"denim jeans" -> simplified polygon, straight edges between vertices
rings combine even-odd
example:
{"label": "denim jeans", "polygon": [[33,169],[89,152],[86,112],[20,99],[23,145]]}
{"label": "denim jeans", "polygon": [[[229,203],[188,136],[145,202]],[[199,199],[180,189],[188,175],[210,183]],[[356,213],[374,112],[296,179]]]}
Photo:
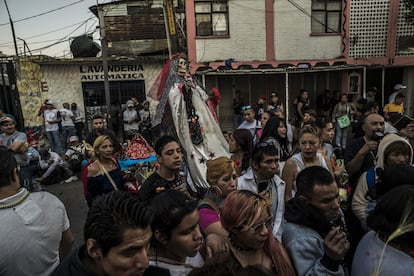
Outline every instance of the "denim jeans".
{"label": "denim jeans", "polygon": [[335,140],[336,145],[341,147],[341,149],[345,149],[347,144],[347,139],[348,131],[349,127],[344,128],[340,128],[337,122],[335,128],[335,132],[336,130],[335,137],[336,135]]}
{"label": "denim jeans", "polygon": [[[66,150],[68,147],[68,141],[69,137],[76,135],[77,135],[76,130],[77,129],[73,126],[63,126],[62,128],[62,132],[63,146]],[[78,138],[81,139],[81,137]]]}
{"label": "denim jeans", "polygon": [[52,151],[59,154],[59,155],[62,154],[62,147],[60,139],[59,131],[58,130],[56,131],[46,131],[46,135],[49,142],[51,151]]}

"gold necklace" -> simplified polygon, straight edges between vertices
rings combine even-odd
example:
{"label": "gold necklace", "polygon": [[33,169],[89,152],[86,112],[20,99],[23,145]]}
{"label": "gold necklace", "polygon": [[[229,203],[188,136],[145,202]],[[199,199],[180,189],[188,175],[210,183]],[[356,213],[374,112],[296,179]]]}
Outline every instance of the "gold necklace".
{"label": "gold necklace", "polygon": [[26,190],[26,191],[21,198],[14,202],[7,204],[0,204],[0,209],[5,209],[12,208],[20,204],[21,203],[29,196],[30,192]]}

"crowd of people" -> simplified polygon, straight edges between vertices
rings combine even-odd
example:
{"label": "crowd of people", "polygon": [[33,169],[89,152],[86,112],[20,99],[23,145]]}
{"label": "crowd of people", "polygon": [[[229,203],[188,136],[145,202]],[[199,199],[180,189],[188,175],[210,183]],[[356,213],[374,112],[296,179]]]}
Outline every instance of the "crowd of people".
{"label": "crowd of people", "polygon": [[[195,191],[185,171],[187,150],[179,136],[161,135],[153,143],[158,168],[135,190],[128,189],[126,173],[121,170],[117,155],[121,150],[121,143],[114,131],[105,128],[103,115],[94,115],[92,122],[92,131],[85,139],[91,146],[82,147],[76,132],[76,125],[65,125],[67,144],[57,145],[54,133],[49,134],[51,151],[46,159],[51,161],[36,181],[44,182],[53,163],[71,177],[75,168],[81,169],[84,194],[89,208],[84,227],[84,240],[81,246],[72,249],[73,239],[64,205],[55,197],[44,191],[30,193],[31,186],[26,182],[31,171],[26,134],[16,130],[14,117],[7,115],[1,116],[0,155],[0,220],[5,226],[0,228],[0,247],[14,250],[0,250],[0,275],[283,275],[414,275],[414,174],[413,161],[414,121],[395,129],[395,106],[384,107],[384,116],[379,113],[371,94],[356,105],[349,102],[346,94],[342,94],[332,110],[312,111],[308,90],[302,89],[297,100],[297,118],[290,122],[285,119],[284,107],[274,92],[268,105],[264,97],[260,97],[256,106],[244,105],[238,91],[232,107],[240,113],[233,119],[239,125],[226,135],[229,154],[216,152],[207,160],[199,159],[207,168],[204,178],[209,188]],[[146,114],[137,112],[133,100],[126,103],[123,119],[128,135],[139,132],[152,141],[151,124],[141,127]],[[73,112],[55,112],[49,100],[44,117],[49,126],[44,130],[52,132],[63,116],[74,117]],[[404,97],[397,93],[391,103],[396,106]],[[60,147],[66,149],[64,162],[58,153]],[[86,164],[81,164],[86,150],[89,158]]]}

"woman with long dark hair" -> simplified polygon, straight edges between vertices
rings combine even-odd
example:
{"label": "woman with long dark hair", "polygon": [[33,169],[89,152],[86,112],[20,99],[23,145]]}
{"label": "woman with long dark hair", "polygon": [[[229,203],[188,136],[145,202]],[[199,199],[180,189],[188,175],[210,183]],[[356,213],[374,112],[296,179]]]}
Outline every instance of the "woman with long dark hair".
{"label": "woman with long dark hair", "polygon": [[260,141],[260,143],[265,142],[272,142],[277,149],[279,154],[279,162],[283,162],[287,160],[290,155],[287,148],[287,131],[286,126],[284,122],[280,117],[273,116],[268,119],[263,131]]}
{"label": "woman with long dark hair", "polygon": [[236,163],[237,169],[237,173],[239,176],[245,172],[250,165],[250,159],[253,147],[253,139],[252,135],[250,131],[246,129],[235,129],[231,135],[229,141],[229,150],[232,154],[231,159]]}
{"label": "woman with long dark hair", "polygon": [[297,127],[301,126],[301,125],[304,120],[304,112],[310,109],[310,105],[309,94],[307,90],[306,89],[302,89],[301,88],[300,93],[297,99],[296,112],[296,125]]}

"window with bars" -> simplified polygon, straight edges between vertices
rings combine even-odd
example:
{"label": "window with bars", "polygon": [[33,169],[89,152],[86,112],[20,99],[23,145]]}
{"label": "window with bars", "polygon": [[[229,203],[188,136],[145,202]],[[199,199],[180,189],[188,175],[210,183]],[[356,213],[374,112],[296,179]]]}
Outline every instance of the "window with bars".
{"label": "window with bars", "polygon": [[312,33],[340,33],[341,11],[341,0],[312,0],[312,10],[311,29]]}
{"label": "window with bars", "polygon": [[228,7],[228,0],[203,0],[201,1],[196,1],[195,4],[196,31],[196,36],[229,36]]}

